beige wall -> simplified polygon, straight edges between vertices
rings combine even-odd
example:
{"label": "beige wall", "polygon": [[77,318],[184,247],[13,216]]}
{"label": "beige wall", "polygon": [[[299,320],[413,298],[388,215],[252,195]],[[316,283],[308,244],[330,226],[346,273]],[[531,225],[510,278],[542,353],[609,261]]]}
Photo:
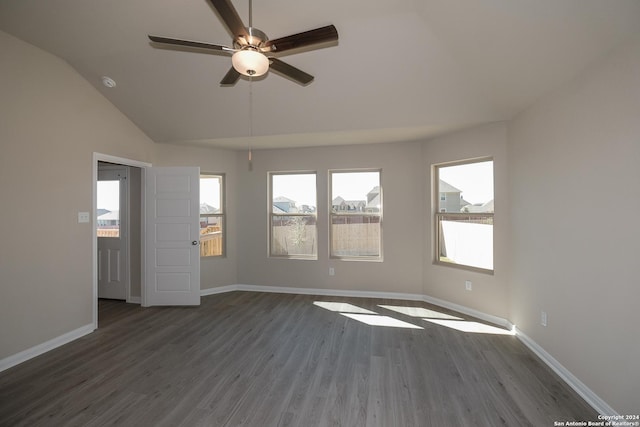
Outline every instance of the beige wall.
{"label": "beige wall", "polygon": [[[253,171],[248,170],[247,153],[239,153],[237,157],[241,194],[238,200],[239,247],[242,258],[239,263],[238,281],[243,284],[280,286],[342,290],[397,292],[420,294],[422,289],[421,240],[423,223],[422,214],[422,196],[423,186],[421,181],[420,144],[415,143],[379,144],[364,146],[353,146],[253,151]],[[382,168],[382,182],[384,202],[383,230],[384,262],[338,261],[328,259],[328,169],[345,169],[349,168]],[[267,172],[272,171],[288,171],[293,170],[317,170],[318,194],[318,261],[273,259],[267,258]],[[328,276],[329,266],[335,268],[335,276]]]}
{"label": "beige wall", "polygon": [[237,256],[238,250],[237,225],[238,221],[236,217],[237,209],[238,179],[236,171],[236,152],[227,150],[181,146],[164,144],[156,144],[156,162],[153,166],[199,166],[202,173],[221,173],[225,174],[226,199],[226,229],[226,257],[201,257],[201,290],[236,284],[237,282]]}
{"label": "beige wall", "polygon": [[[515,324],[617,411],[623,414],[636,414],[640,408],[640,341],[637,327],[640,296],[640,282],[638,278],[638,258],[640,254],[640,229],[637,220],[640,204],[640,36],[573,81],[544,99],[515,119],[509,126],[509,195],[511,203],[511,319]],[[539,326],[540,310],[548,312],[548,327]]]}
{"label": "beige wall", "polygon": [[[506,181],[507,162],[506,153],[506,123],[501,122],[471,129],[435,139],[423,144],[422,157],[422,179],[425,184],[423,216],[425,234],[423,260],[424,275],[423,290],[424,294],[478,310],[485,313],[508,319],[508,280],[506,256],[508,252],[508,206]],[[434,235],[433,216],[436,209],[431,194],[433,165],[442,163],[482,157],[494,157],[494,194],[495,198],[494,231],[494,275],[434,264]],[[472,281],[472,291],[465,291],[465,280]]]}
{"label": "beige wall", "polygon": [[92,212],[92,152],[97,152],[144,161],[152,161],[153,143],[65,62],[0,31],[0,199],[1,203],[0,242],[0,359],[92,323],[92,232],[90,224],[79,224],[76,217],[79,211]]}

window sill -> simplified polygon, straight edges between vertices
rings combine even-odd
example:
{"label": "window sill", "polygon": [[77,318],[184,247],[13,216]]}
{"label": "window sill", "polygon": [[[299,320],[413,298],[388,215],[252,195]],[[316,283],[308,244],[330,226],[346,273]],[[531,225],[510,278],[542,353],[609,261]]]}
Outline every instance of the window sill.
{"label": "window sill", "polygon": [[471,271],[483,274],[494,275],[494,269],[487,269],[476,267],[466,265],[447,262],[440,261],[438,260],[433,261],[433,265],[442,266],[457,269]]}

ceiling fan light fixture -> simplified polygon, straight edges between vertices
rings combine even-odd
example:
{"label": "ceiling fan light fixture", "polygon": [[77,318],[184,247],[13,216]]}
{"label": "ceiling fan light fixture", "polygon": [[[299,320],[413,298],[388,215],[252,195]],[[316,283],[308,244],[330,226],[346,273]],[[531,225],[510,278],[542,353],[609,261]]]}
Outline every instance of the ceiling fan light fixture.
{"label": "ceiling fan light fixture", "polygon": [[265,74],[269,68],[269,60],[265,55],[255,50],[249,49],[246,49],[235,52],[232,56],[232,66],[242,75],[253,77],[257,77]]}

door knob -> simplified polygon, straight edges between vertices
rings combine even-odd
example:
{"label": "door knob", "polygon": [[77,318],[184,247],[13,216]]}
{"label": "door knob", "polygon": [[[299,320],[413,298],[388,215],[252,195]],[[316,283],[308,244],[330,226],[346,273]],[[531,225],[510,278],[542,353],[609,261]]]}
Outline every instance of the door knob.
{"label": "door knob", "polygon": [[192,245],[198,245],[199,242],[195,240],[193,242],[192,240]]}

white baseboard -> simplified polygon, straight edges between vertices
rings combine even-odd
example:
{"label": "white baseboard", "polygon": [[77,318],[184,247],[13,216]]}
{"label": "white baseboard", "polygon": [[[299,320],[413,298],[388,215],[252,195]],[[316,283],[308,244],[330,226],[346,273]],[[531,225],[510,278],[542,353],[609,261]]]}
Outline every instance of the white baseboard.
{"label": "white baseboard", "polygon": [[221,287],[201,290],[201,295],[203,296],[235,291],[278,293],[309,295],[350,297],[361,298],[376,298],[398,300],[422,301],[459,312],[506,328],[512,330],[513,326],[508,320],[481,312],[477,310],[425,295],[417,294],[386,292],[370,291],[305,288],[265,286],[238,284]]}
{"label": "white baseboard", "polygon": [[479,311],[468,307],[452,303],[448,301],[425,295],[423,295],[421,299],[425,302],[465,314],[505,328],[511,331],[514,329],[514,325],[506,319]]}
{"label": "white baseboard", "polygon": [[363,298],[402,299],[400,300],[423,300],[423,296],[418,294],[395,293],[389,292],[346,290],[311,288],[300,288],[288,287],[266,286],[239,284],[235,284],[221,287],[205,289],[201,290],[201,296],[217,294],[226,292],[239,291],[292,294],[330,296],[337,296]]}
{"label": "white baseboard", "polygon": [[139,296],[136,297],[132,296],[127,301],[127,303],[137,304],[141,304],[141,297]]}
{"label": "white baseboard", "polygon": [[516,335],[522,343],[526,346],[542,360],[546,364],[566,383],[577,393],[593,408],[601,415],[611,415],[609,416],[619,415],[614,409],[598,396],[560,363],[533,340],[516,327]]}
{"label": "white baseboard", "polygon": [[204,296],[217,294],[235,291],[241,290],[237,287],[240,285],[230,285],[228,286],[217,287],[215,288],[201,289],[201,293],[200,291],[201,296]]}
{"label": "white baseboard", "polygon": [[58,347],[59,347],[94,331],[94,324],[91,323],[45,342],[8,357],[0,360],[0,372],[10,368]]}
{"label": "white baseboard", "polygon": [[365,298],[397,299],[406,300],[421,300],[423,295],[412,294],[370,291],[346,290],[311,288],[274,287],[270,286],[244,285],[236,285],[240,291],[265,292],[279,293],[326,296],[335,296]]}

